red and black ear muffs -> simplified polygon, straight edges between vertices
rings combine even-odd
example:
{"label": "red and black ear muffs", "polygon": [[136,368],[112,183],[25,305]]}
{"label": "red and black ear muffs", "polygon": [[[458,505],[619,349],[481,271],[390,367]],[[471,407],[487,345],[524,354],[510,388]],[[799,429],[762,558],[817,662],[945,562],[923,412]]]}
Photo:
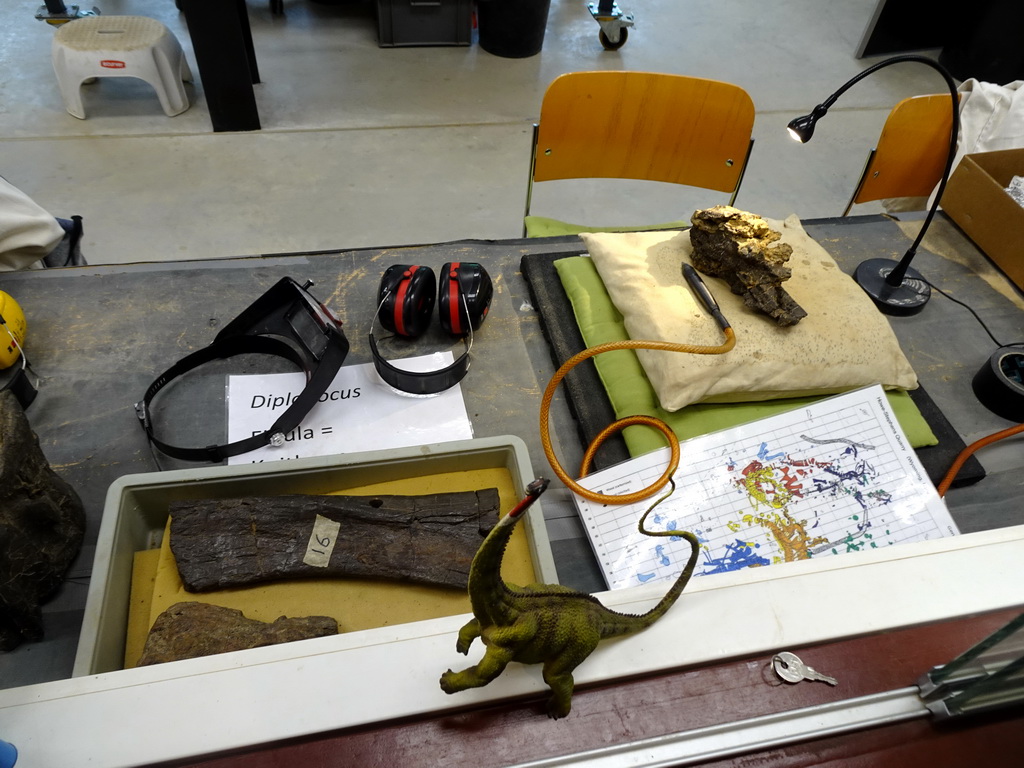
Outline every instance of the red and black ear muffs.
{"label": "red and black ear muffs", "polygon": [[385,328],[403,337],[412,338],[420,336],[428,328],[436,299],[441,326],[453,336],[464,336],[472,330],[478,330],[486,316],[493,296],[493,287],[490,277],[481,264],[466,262],[449,262],[442,266],[439,283],[432,268],[419,265],[392,265],[383,274],[377,294],[378,318]]}
{"label": "red and black ear muffs", "polygon": [[436,297],[441,325],[449,333],[466,339],[466,352],[450,366],[441,370],[425,372],[406,371],[390,365],[380,354],[371,328],[369,343],[375,366],[382,379],[395,388],[413,394],[433,394],[446,390],[460,381],[468,371],[473,331],[479,329],[488,313],[493,294],[493,286],[489,275],[481,264],[468,262],[449,262],[442,267],[439,285],[431,268],[419,265],[393,265],[384,272],[378,289],[376,318],[386,330],[410,339],[420,335],[428,328]]}

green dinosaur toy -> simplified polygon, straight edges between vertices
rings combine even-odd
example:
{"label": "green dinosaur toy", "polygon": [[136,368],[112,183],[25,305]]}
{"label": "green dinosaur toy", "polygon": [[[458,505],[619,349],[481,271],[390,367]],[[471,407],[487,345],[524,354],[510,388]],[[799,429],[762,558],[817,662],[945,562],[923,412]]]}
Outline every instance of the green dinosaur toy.
{"label": "green dinosaur toy", "polygon": [[543,664],[543,678],[552,691],[547,707],[549,716],[558,719],[570,713],[574,669],[586,659],[602,639],[630,634],[646,628],[667,612],[682,592],[694,570],[699,552],[699,543],[694,533],[678,531],[647,531],[642,524],[652,509],[672,492],[663,496],[645,512],[639,523],[640,531],[648,535],[679,536],[690,542],[692,551],[686,566],[667,593],[653,609],[641,615],[619,613],[607,608],[591,595],[558,585],[535,584],[523,587],[507,584],[501,577],[500,566],[509,538],[524,512],[546,489],[549,481],[539,478],[528,485],[524,499],[495,525],[480,547],[471,564],[468,587],[474,618],[460,629],[456,649],[466,655],[474,639],[480,637],[487,648],[480,663],[459,672],[447,671],[440,678],[441,689],[448,694],[485,685],[497,678],[511,660],[526,664]]}

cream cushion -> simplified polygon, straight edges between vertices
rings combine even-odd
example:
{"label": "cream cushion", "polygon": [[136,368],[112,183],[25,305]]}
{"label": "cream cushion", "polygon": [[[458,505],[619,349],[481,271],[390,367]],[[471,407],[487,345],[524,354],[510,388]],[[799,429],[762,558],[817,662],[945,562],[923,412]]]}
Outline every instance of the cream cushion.
{"label": "cream cushion", "polygon": [[[703,277],[736,332],[736,348],[724,355],[698,355],[642,350],[636,352],[663,408],[672,412],[695,402],[737,402],[834,393],[878,383],[887,388],[915,389],[918,381],[888,322],[865,293],[805,231],[795,215],[783,221],[767,221],[794,250],[788,264],[793,276],[783,286],[809,314],[793,327],[781,328],[767,316],[747,308],[722,279]],[[682,261],[689,262],[692,249],[688,231],[662,232],[580,234],[631,338],[705,345],[721,344],[721,332],[685,282],[681,272]]]}

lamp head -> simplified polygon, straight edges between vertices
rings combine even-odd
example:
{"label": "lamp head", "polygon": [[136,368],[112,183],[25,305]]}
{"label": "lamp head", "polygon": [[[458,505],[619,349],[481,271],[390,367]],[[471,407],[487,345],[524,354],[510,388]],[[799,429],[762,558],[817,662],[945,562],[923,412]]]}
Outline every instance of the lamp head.
{"label": "lamp head", "polygon": [[828,109],[819,104],[810,114],[795,118],[787,126],[789,134],[793,139],[802,143],[808,142],[812,137],[817,120],[824,116]]}

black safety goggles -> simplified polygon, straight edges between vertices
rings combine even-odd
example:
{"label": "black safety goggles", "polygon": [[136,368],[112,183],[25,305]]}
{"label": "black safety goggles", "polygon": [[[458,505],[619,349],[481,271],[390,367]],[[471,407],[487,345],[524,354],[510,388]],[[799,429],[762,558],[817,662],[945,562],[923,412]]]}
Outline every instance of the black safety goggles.
{"label": "black safety goggles", "polygon": [[[287,434],[297,427],[334,380],[350,348],[339,321],[307,290],[314,284],[309,280],[302,286],[290,277],[284,277],[220,331],[210,345],[181,359],[153,381],[141,401],[135,404],[136,414],[151,443],[166,455],[183,460],[216,462],[269,445],[282,445]],[[166,385],[179,376],[211,361],[252,353],[283,357],[300,367],[306,375],[306,386],[269,429],[256,435],[230,443],[200,447],[182,447],[169,444],[156,436],[150,406],[153,399]]]}

